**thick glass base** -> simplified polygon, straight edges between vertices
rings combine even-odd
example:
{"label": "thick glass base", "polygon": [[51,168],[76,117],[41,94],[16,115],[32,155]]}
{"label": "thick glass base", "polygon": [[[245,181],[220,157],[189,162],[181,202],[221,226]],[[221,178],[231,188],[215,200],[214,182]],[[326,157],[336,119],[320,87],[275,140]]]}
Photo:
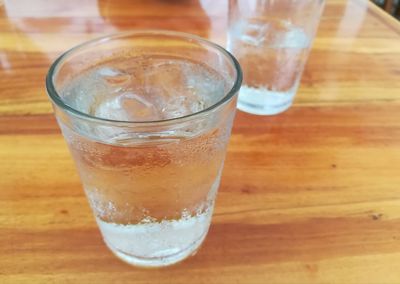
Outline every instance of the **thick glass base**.
{"label": "thick glass base", "polygon": [[132,255],[121,251],[115,248],[111,245],[104,239],[104,241],[109,249],[120,259],[125,262],[131,265],[142,267],[146,267],[151,268],[167,266],[175,264],[185,259],[190,256],[194,255],[198,250],[203,242],[207,234],[207,231],[202,237],[193,243],[188,247],[178,252],[173,254],[160,257],[149,257],[149,258]]}
{"label": "thick glass base", "polygon": [[292,101],[295,94],[295,91],[283,92],[276,92],[270,91],[266,89],[261,89],[243,86],[240,91],[237,108],[245,112],[258,115],[274,115],[283,112],[288,109],[292,105]]}
{"label": "thick glass base", "polygon": [[123,224],[109,223],[97,218],[96,219],[103,236],[104,241],[114,254],[126,262],[133,265],[148,267],[155,267],[171,265],[182,260],[196,252],[206,236],[210,224],[212,213],[212,208],[200,214],[193,216],[187,216],[177,220],[163,220],[160,222],[153,222],[134,224]]}

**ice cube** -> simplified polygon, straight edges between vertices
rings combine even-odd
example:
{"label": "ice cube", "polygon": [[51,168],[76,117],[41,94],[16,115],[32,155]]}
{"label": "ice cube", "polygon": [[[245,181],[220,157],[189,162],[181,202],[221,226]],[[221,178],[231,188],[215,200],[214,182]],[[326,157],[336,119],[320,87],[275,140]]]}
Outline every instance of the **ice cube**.
{"label": "ice cube", "polygon": [[180,96],[173,98],[169,99],[164,105],[161,111],[164,119],[170,119],[184,116],[201,111],[205,108],[205,102],[199,98],[195,98],[186,96]]}
{"label": "ice cube", "polygon": [[167,99],[170,97],[174,97],[178,95],[181,87],[185,85],[185,72],[187,68],[184,63],[176,60],[171,60],[155,64],[146,70],[144,76],[145,91],[148,93],[154,92],[157,88],[157,90],[162,91],[157,95],[165,97]]}
{"label": "ice cube", "polygon": [[211,75],[203,66],[190,62],[179,60],[168,60],[170,61],[156,64],[149,68],[145,74],[145,88],[147,93],[159,107],[163,119],[170,119],[185,116],[200,111],[206,107],[206,98],[220,82],[211,79]]}
{"label": "ice cube", "polygon": [[97,72],[104,80],[105,82],[111,86],[123,86],[127,85],[130,81],[131,77],[130,74],[118,69],[107,67],[101,67]]}
{"label": "ice cube", "polygon": [[310,45],[310,41],[309,37],[305,34],[304,30],[300,28],[292,26],[288,29],[286,33],[284,33],[283,38],[281,42],[281,48],[306,48]]}
{"label": "ice cube", "polygon": [[85,113],[89,113],[90,109],[93,104],[95,98],[94,97],[87,94],[85,89],[71,88],[71,89],[63,93],[63,98],[66,104],[76,109],[81,112]]}
{"label": "ice cube", "polygon": [[129,62],[124,65],[120,64],[97,67],[77,78],[63,90],[71,106],[83,112],[93,116],[107,119],[125,121],[151,121],[163,119],[170,119],[185,116],[202,110],[210,106],[221,98],[224,94],[225,82],[224,78],[203,64],[179,58],[156,58],[135,58],[134,62]]}
{"label": "ice cube", "polygon": [[115,120],[128,121],[145,121],[158,120],[159,118],[157,110],[155,106],[150,102],[142,95],[128,91],[126,91],[119,94],[110,95],[110,96],[97,104],[93,114],[98,117]]}
{"label": "ice cube", "polygon": [[253,22],[245,21],[241,21],[237,23],[236,31],[235,32],[239,34],[241,41],[245,42],[247,44],[258,47],[264,43],[269,29],[269,23],[258,21],[251,21]]}
{"label": "ice cube", "polygon": [[187,98],[183,96],[179,96],[179,97],[169,99],[165,104],[162,109],[161,111],[164,119],[174,118],[184,116],[187,114],[188,110],[187,111],[185,100],[186,102]]}
{"label": "ice cube", "polygon": [[188,79],[188,90],[191,94],[190,97],[192,101],[192,112],[200,111],[207,108],[221,99],[225,94],[225,82],[222,76],[217,76],[217,74],[213,74],[203,69],[201,69],[191,74],[191,75]]}

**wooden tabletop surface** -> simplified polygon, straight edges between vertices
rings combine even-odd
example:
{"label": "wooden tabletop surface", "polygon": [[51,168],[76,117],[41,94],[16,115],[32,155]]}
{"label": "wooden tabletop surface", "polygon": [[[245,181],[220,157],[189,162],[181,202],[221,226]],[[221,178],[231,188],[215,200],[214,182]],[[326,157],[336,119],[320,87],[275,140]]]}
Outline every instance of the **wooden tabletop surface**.
{"label": "wooden tabletop surface", "polygon": [[400,24],[365,0],[328,0],[317,37],[312,50],[294,106],[279,116],[261,117],[238,112],[235,122],[211,228],[205,243],[197,255],[176,266],[149,270],[132,267],[115,258],[103,243],[82,189],[71,158],[54,118],[44,87],[44,78],[50,64],[60,53],[87,39],[122,30],[145,28],[159,28],[191,32],[224,44],[226,36],[226,1],[204,0],[141,0],[105,1],[90,0],[56,1],[0,0],[0,283],[262,283],[400,283]]}

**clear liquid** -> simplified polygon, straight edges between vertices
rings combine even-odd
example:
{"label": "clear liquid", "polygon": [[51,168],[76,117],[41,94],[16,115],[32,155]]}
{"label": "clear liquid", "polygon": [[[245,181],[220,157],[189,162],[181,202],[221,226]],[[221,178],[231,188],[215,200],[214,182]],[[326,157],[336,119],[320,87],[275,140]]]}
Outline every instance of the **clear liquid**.
{"label": "clear liquid", "polygon": [[[216,122],[211,115],[205,120],[191,123],[183,128],[164,131],[155,136],[125,128],[73,121],[74,131],[60,121],[60,125],[75,161],[90,204],[92,208],[106,244],[120,258],[132,264],[143,266],[159,266],[172,264],[195,252],[203,240],[208,230],[215,198],[220,179],[227,142],[230,132],[233,113],[228,123],[224,121]],[[199,111],[215,103],[224,95],[227,87],[226,80],[212,69],[199,63],[168,57],[143,57],[121,61],[114,61],[95,66],[70,82],[62,91],[62,95],[69,105],[88,114],[108,119],[128,121],[149,121],[179,117]]]}
{"label": "clear liquid", "polygon": [[230,30],[228,47],[233,54],[238,58],[244,73],[244,83],[239,95],[238,108],[244,111],[256,114],[263,114],[270,115],[282,112],[288,108],[291,104],[298,87],[302,71],[307,58],[310,43],[310,39],[302,29],[286,21],[278,20],[250,20],[246,21],[242,20],[234,24]]}

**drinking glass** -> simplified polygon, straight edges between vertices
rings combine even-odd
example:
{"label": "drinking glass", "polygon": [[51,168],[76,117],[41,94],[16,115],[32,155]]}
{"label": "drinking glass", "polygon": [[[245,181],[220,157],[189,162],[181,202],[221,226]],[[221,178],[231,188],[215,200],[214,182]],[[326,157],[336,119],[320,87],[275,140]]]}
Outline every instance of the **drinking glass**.
{"label": "drinking glass", "polygon": [[228,50],[232,52],[240,63],[243,70],[244,78],[238,101],[238,108],[246,112],[261,115],[273,115],[284,111],[290,107],[298,88],[301,77],[319,22],[324,5],[324,0],[229,0],[229,19]]}
{"label": "drinking glass", "polygon": [[153,267],[173,264],[196,252],[206,236],[209,227],[235,111],[237,95],[242,77],[239,65],[233,56],[221,47],[198,37],[182,33],[162,31],[137,31],[100,38],[85,43],[66,52],[53,63],[46,79],[47,92],[52,103],[58,123],[77,167],[84,189],[105,243],[116,256],[133,265]]}

